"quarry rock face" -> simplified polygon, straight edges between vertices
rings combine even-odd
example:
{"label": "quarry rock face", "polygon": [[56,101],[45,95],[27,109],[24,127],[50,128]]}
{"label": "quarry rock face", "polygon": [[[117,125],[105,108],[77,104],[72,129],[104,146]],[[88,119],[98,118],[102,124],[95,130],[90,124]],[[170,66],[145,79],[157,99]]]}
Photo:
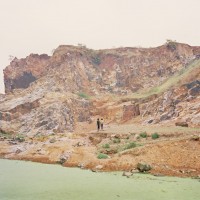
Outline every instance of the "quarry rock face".
{"label": "quarry rock face", "polygon": [[124,105],[123,110],[123,120],[124,120],[126,121],[131,119],[135,117],[140,115],[139,104],[136,104],[132,105]]}
{"label": "quarry rock face", "polygon": [[5,89],[6,93],[18,88],[27,88],[33,82],[43,77],[45,77],[43,81],[46,82],[55,81],[56,83],[57,89],[68,91],[87,91],[88,93],[97,94],[101,92],[124,94],[137,91],[140,89],[158,85],[175,73],[181,70],[190,62],[200,54],[200,49],[191,47],[189,45],[176,43],[177,44],[173,44],[173,49],[169,44],[154,48],[123,48],[103,50],[93,50],[83,47],[79,47],[63,45],[58,47],[52,56],[32,54],[24,59],[14,59],[4,71],[4,75]]}
{"label": "quarry rock face", "polygon": [[[115,102],[106,102],[100,100],[101,97],[116,95],[120,98],[133,95],[151,88],[153,91],[165,82],[178,74],[184,74],[190,68],[190,64],[198,60],[200,53],[200,48],[178,43],[171,42],[159,47],[153,48],[122,48],[102,50],[93,50],[78,46],[61,45],[54,51],[53,56],[32,54],[23,59],[17,59],[16,57],[4,71],[5,95],[0,95],[0,121],[1,129],[6,131],[31,135],[61,133],[66,131],[71,133],[79,122],[91,122],[91,117],[107,114],[113,119],[128,121],[139,115],[143,121],[150,119],[151,123],[161,123],[167,120],[172,121],[181,120],[199,126],[199,120],[200,104],[199,100],[200,84],[200,67],[196,67],[195,70],[187,72],[189,75],[177,83],[177,87],[166,87],[167,89],[157,93],[153,93],[144,98],[139,98],[132,103],[132,99],[126,104]],[[95,104],[97,98],[99,103]],[[119,116],[116,112],[120,112]]]}
{"label": "quarry rock face", "polygon": [[50,57],[48,55],[44,54],[40,55],[36,54],[31,54],[24,59],[20,59],[14,58],[11,62],[9,66],[4,70],[4,76],[5,92],[7,93],[13,90],[14,89],[21,88],[25,88],[29,87],[30,83],[33,82],[42,76],[46,71],[48,67]]}

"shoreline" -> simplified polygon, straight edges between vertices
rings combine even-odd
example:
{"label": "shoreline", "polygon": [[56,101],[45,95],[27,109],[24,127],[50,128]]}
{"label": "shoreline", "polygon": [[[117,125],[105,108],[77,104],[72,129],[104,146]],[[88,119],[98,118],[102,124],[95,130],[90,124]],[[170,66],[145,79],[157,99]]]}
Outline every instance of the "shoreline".
{"label": "shoreline", "polygon": [[[193,132],[187,132],[187,130],[178,132],[173,132],[163,128],[166,132],[159,132],[159,138],[153,140],[148,130],[146,138],[139,137],[140,130],[134,133],[129,132],[130,127],[122,126],[118,126],[125,131],[122,134],[121,130],[116,131],[113,126],[102,132],[97,133],[92,131],[83,133],[81,132],[77,132],[70,135],[66,134],[58,135],[51,135],[40,137],[24,137],[23,141],[16,140],[6,137],[1,137],[0,144],[0,159],[21,160],[49,164],[59,164],[64,167],[71,167],[87,169],[94,171],[112,172],[116,171],[129,172],[137,170],[137,163],[146,163],[152,167],[150,174],[155,175],[159,175],[179,177],[200,177],[200,131]],[[106,155],[106,159],[97,157],[101,154]],[[153,130],[153,127],[146,127]]]}

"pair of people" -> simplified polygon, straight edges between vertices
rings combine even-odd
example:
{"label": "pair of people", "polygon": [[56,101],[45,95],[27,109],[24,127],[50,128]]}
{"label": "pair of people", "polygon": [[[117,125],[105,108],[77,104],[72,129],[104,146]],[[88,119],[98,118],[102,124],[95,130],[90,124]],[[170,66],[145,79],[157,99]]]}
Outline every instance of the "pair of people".
{"label": "pair of people", "polygon": [[100,129],[103,130],[103,125],[104,121],[103,118],[99,119],[98,117],[97,122],[97,128],[98,132]]}

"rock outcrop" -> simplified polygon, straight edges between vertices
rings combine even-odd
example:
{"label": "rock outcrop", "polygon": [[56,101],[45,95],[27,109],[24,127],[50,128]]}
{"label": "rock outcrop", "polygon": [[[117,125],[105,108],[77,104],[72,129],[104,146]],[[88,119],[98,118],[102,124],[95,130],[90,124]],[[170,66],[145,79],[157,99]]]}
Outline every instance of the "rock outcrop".
{"label": "rock outcrop", "polygon": [[45,74],[45,73],[48,69],[49,65],[50,56],[49,56],[45,54],[40,55],[36,54],[31,54],[31,55],[27,57],[24,59],[20,59],[14,58],[11,62],[9,66],[4,70],[4,76],[5,92],[7,93],[14,90],[14,89],[21,88],[25,88],[29,87],[30,84]]}
{"label": "rock outcrop", "polygon": [[[173,50],[170,46],[170,42],[169,44],[154,48],[123,48],[103,50],[93,50],[83,47],[79,47],[63,45],[58,47],[52,56],[32,54],[24,59],[14,59],[8,67],[4,71],[5,89],[6,93],[18,88],[27,88],[33,82],[43,77],[42,81],[44,86],[48,89],[74,92],[81,91],[96,95],[103,92],[109,93],[124,94],[135,92],[139,90],[159,85],[168,78],[177,72],[183,70],[186,65],[200,55],[200,48],[192,47],[185,44],[173,43]],[[57,84],[52,84],[54,82]]]}
{"label": "rock outcrop", "polygon": [[123,120],[126,121],[131,119],[135,117],[140,115],[139,104],[135,104],[133,105],[124,105],[123,110]]}
{"label": "rock outcrop", "polygon": [[[200,127],[199,115],[200,105],[199,99],[200,85],[200,68],[196,67],[194,70],[190,70],[192,63],[197,62],[200,54],[200,48],[178,43],[168,42],[167,44],[154,48],[124,48],[101,50],[93,50],[83,47],[79,47],[64,45],[58,47],[55,51],[52,56],[32,54],[24,59],[17,59],[16,57],[4,71],[4,79],[6,95],[0,95],[0,121],[1,129],[8,132],[21,133],[30,135],[59,133],[73,131],[78,122],[91,122],[92,115],[101,115],[107,111],[113,120],[124,121],[130,120],[137,116],[141,116],[141,121],[147,121],[151,123],[161,123],[167,120],[175,121],[182,120]],[[148,93],[149,88],[152,88],[150,95],[136,99],[130,98],[127,103],[107,102],[102,101],[98,108],[96,107],[95,98],[99,99],[103,96],[115,95],[119,98],[129,95],[138,94],[142,91]],[[185,71],[189,74],[178,82],[172,87],[165,86],[163,90],[159,91],[158,88],[164,84],[178,75],[186,74]],[[96,97],[90,99],[90,96]],[[116,112],[120,112],[119,116]]]}

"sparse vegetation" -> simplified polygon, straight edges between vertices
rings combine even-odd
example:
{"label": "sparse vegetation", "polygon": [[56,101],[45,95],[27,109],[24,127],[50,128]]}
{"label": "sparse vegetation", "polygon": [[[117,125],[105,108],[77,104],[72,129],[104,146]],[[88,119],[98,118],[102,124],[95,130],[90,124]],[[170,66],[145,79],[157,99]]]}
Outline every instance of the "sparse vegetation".
{"label": "sparse vegetation", "polygon": [[43,142],[47,140],[48,140],[48,136],[44,135],[43,135],[38,134],[33,137],[38,141]]}
{"label": "sparse vegetation", "polygon": [[159,134],[158,133],[154,133],[151,135],[152,139],[158,139],[159,138]]}
{"label": "sparse vegetation", "polygon": [[0,130],[0,137],[3,137],[5,139],[12,139],[13,138],[13,134],[5,131],[1,129]]}
{"label": "sparse vegetation", "polygon": [[124,150],[135,148],[137,146],[135,142],[131,142],[127,144],[126,144],[123,149]]}
{"label": "sparse vegetation", "polygon": [[106,144],[103,144],[102,147],[107,149],[111,147],[110,146],[107,142]]}
{"label": "sparse vegetation", "polygon": [[25,137],[23,135],[19,134],[17,135],[16,135],[14,139],[20,142],[24,142],[25,141]]}
{"label": "sparse vegetation", "polygon": [[89,99],[90,98],[89,95],[85,94],[87,93],[80,92],[79,91],[78,96],[85,99]]}
{"label": "sparse vegetation", "polygon": [[177,42],[174,40],[175,41],[168,39],[166,45],[167,43],[167,48],[171,50],[171,51],[175,51],[176,49]]}
{"label": "sparse vegetation", "polygon": [[113,140],[113,143],[120,143],[121,142],[120,138],[117,138]]}
{"label": "sparse vegetation", "polygon": [[181,70],[163,82],[161,85],[153,87],[152,88],[148,90],[144,90],[136,93],[134,93],[128,98],[146,98],[152,95],[156,94],[160,94],[164,92],[170,88],[175,86],[181,82],[182,85],[184,82],[183,80],[187,78],[189,74],[193,73],[194,72],[199,68],[200,60],[196,60],[191,63],[185,68]]}
{"label": "sparse vegetation", "polygon": [[99,153],[97,157],[99,159],[107,159],[108,157],[108,155],[107,154]]}
{"label": "sparse vegetation", "polygon": [[141,134],[140,132],[140,137],[145,138],[147,138],[147,133],[146,132],[142,132]]}

